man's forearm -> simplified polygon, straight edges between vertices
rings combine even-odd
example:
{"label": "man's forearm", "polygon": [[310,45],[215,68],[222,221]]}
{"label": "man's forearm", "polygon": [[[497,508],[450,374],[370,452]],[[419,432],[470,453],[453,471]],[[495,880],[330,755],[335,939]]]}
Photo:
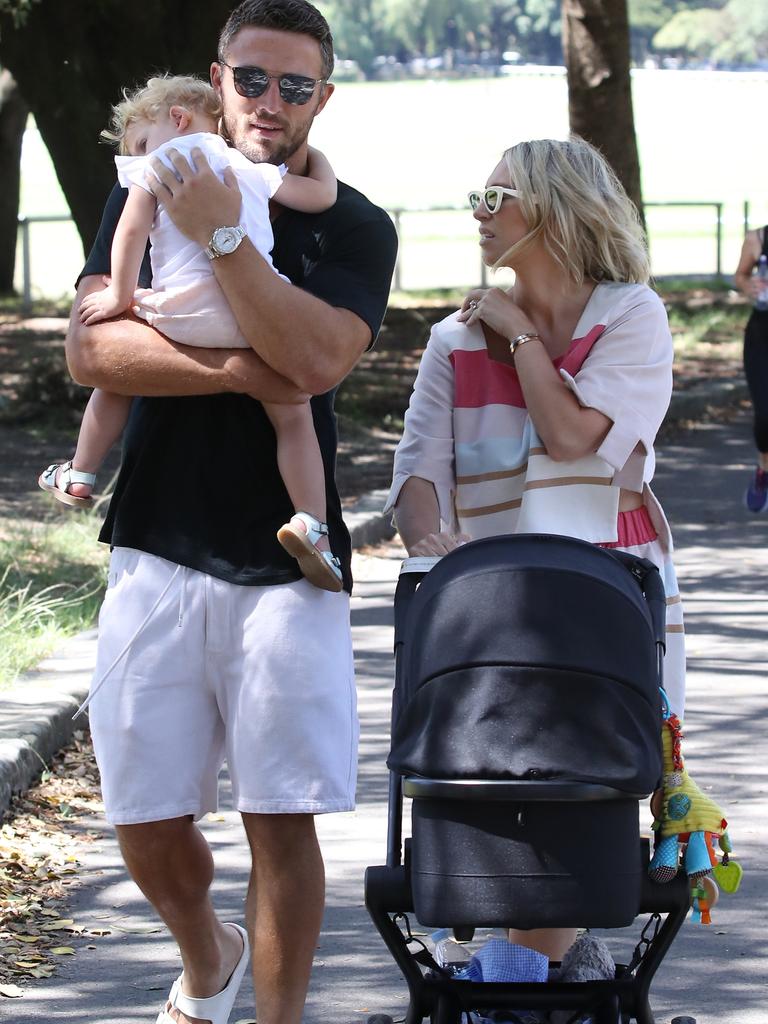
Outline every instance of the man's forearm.
{"label": "man's forearm", "polygon": [[66,341],[66,353],[71,374],[79,383],[120,394],[151,396],[187,396],[232,392],[247,393],[258,399],[277,403],[299,401],[304,397],[293,384],[274,371],[251,350],[193,348],[174,343],[142,321],[130,316],[85,327],[80,322],[76,312],[84,295],[101,286],[101,278],[83,279],[76,296]]}
{"label": "man's forearm", "polygon": [[322,393],[336,386],[352,369],[370,342],[370,328],[350,310],[336,308],[280,278],[246,239],[234,253],[215,261],[216,276],[244,336],[254,350],[277,372],[289,376],[303,389],[313,394]]}

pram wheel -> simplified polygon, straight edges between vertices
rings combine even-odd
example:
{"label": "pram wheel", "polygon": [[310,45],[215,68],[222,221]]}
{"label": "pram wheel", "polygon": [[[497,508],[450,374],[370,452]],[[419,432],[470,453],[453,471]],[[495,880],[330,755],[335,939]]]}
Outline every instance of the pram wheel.
{"label": "pram wheel", "polygon": [[688,1015],[683,1016],[677,1016],[672,1019],[671,1024],[696,1024],[696,1019]]}

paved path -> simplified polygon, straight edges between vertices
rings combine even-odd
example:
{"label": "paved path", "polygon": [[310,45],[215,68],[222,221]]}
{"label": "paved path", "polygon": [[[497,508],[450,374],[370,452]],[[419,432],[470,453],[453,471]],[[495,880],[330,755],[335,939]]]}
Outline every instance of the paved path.
{"label": "paved path", "polygon": [[[656,489],[666,507],[677,540],[679,577],[686,605],[690,663],[686,756],[694,777],[726,805],[737,857],[747,870],[740,894],[722,899],[710,929],[686,924],[653,988],[653,1000],[659,1023],[688,1012],[701,1024],[764,1024],[768,1021],[766,933],[768,877],[760,852],[768,850],[768,747],[765,644],[768,519],[753,519],[741,507],[741,494],[752,455],[745,416],[733,424],[696,429],[662,451]],[[316,961],[305,1024],[352,1024],[379,1010],[401,1016],[407,990],[363,909],[362,877],[365,866],[383,861],[386,820],[386,756],[391,683],[391,599],[398,558],[395,544],[356,558],[357,588],[353,608],[363,738],[358,812],[321,819],[320,832],[328,869],[328,907]],[[170,938],[150,921],[135,888],[123,879],[116,847],[107,832],[99,850],[88,855],[86,884],[76,894],[72,915],[80,925],[111,929],[105,938],[73,940],[79,950],[57,977],[30,987],[22,1000],[0,1002],[0,1017],[18,1024],[45,1021],[135,1024],[152,1022],[175,972]],[[218,866],[216,898],[224,918],[240,919],[246,868],[243,835],[237,817],[226,809],[222,820],[203,824],[215,849]],[[231,1022],[252,1020],[251,993],[244,987]],[[612,932],[617,952],[634,942],[635,929],[630,937]]]}

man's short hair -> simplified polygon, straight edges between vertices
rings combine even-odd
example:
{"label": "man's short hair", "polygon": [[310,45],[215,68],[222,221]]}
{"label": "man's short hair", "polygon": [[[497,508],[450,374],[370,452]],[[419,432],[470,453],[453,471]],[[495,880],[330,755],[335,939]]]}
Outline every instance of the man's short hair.
{"label": "man's short hair", "polygon": [[328,23],[319,10],[306,0],[244,0],[230,15],[220,34],[218,49],[218,61],[225,61],[232,41],[239,31],[246,27],[264,28],[307,35],[317,40],[321,51],[322,67],[321,77],[326,79],[331,76],[334,66],[333,38]]}

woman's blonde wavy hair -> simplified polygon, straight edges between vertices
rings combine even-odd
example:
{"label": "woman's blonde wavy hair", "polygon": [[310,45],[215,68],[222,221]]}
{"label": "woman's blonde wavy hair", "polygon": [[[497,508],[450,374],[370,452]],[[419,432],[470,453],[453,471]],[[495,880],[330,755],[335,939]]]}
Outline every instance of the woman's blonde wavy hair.
{"label": "woman's blonde wavy hair", "polygon": [[520,203],[530,231],[497,261],[494,268],[509,265],[535,241],[541,239],[546,249],[577,285],[587,280],[646,283],[651,275],[646,238],[637,210],[613,171],[599,151],[580,137],[572,136],[566,141],[544,139],[522,142],[508,149],[502,158],[509,172],[511,185],[522,192]]}
{"label": "woman's blonde wavy hair", "polygon": [[217,121],[221,115],[222,108],[219,96],[209,83],[193,76],[172,76],[167,74],[152,77],[142,86],[132,91],[123,90],[123,101],[113,106],[109,128],[101,131],[101,140],[116,145],[121,156],[126,154],[125,137],[128,130],[138,121],[147,120],[155,123],[176,105],[201,113]]}

